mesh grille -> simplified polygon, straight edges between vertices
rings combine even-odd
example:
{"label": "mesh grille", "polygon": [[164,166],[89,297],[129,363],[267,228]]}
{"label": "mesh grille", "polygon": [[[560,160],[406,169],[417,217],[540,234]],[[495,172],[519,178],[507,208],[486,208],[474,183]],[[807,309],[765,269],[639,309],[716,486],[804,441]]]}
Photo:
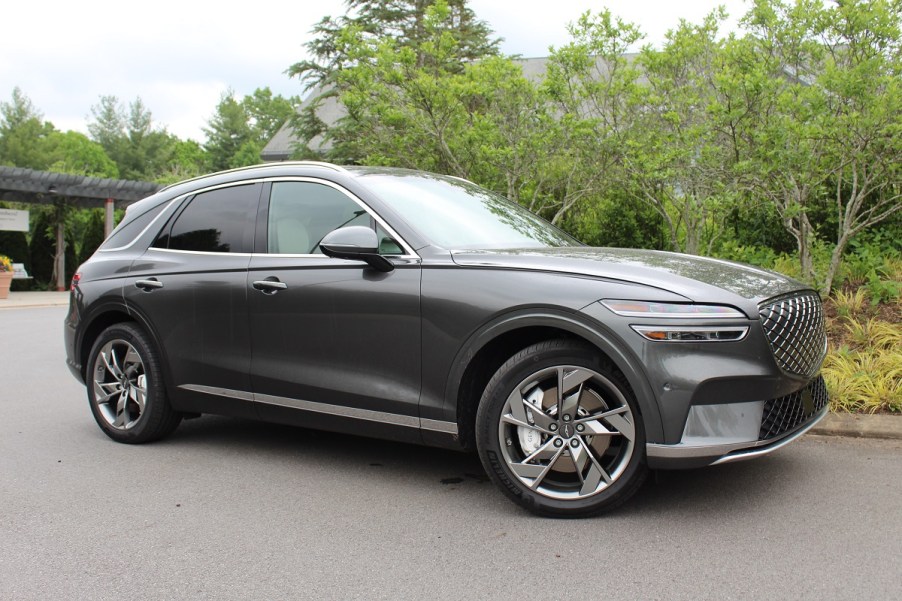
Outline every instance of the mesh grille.
{"label": "mesh grille", "polygon": [[803,293],[770,301],[760,306],[759,312],[764,330],[778,365],[783,371],[807,377],[811,377],[817,372],[826,353],[826,337],[822,304],[817,293]]}
{"label": "mesh grille", "polygon": [[803,389],[786,396],[766,401],[765,403],[759,435],[759,440],[766,440],[776,437],[793,430],[807,421],[826,406],[829,399],[824,379],[820,376]]}

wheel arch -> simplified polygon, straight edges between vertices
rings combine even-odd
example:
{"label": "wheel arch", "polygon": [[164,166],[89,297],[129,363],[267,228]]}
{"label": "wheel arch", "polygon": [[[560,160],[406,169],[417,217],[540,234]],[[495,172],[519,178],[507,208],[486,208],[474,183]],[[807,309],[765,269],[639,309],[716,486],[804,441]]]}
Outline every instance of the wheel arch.
{"label": "wheel arch", "polygon": [[446,391],[445,406],[452,408],[457,423],[459,443],[470,450],[475,447],[476,414],[485,386],[501,365],[514,354],[534,343],[557,338],[569,338],[586,342],[623,375],[635,397],[645,425],[647,439],[656,439],[664,433],[656,398],[638,359],[618,342],[614,335],[595,325],[586,323],[576,314],[559,311],[544,310],[540,313],[521,311],[501,316],[484,326],[466,342],[455,358]]}
{"label": "wheel arch", "polygon": [[124,306],[108,306],[93,315],[84,330],[78,345],[78,360],[80,364],[83,377],[87,383],[88,360],[95,342],[102,332],[111,326],[119,323],[136,322]]}

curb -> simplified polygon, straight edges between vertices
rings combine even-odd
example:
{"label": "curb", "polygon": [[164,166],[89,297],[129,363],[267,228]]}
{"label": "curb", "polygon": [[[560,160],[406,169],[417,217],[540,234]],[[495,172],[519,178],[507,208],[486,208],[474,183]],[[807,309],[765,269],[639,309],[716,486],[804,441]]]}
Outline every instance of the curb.
{"label": "curb", "polygon": [[59,292],[51,291],[40,291],[36,292],[26,291],[11,292],[8,298],[4,299],[0,299],[0,310],[7,309],[50,307],[68,306],[69,302],[69,291],[63,291]]}
{"label": "curb", "polygon": [[902,416],[892,415],[876,415],[838,414],[830,413],[822,421],[809,431],[810,434],[832,436],[879,439],[902,440]]}

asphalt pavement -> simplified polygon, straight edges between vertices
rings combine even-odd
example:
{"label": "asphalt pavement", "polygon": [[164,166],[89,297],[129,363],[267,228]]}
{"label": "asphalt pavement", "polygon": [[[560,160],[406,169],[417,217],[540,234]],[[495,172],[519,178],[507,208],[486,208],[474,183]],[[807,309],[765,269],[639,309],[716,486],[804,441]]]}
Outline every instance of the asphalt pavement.
{"label": "asphalt pavement", "polygon": [[187,421],[167,441],[143,446],[119,445],[106,438],[92,421],[84,389],[65,369],[62,342],[63,307],[17,308],[0,311],[0,576],[0,599],[524,599],[902,599],[902,441],[810,436],[760,460],[697,470],[653,474],[631,503],[616,512],[592,520],[555,520],[532,517],[511,503],[488,482],[476,457],[447,451],[219,417]]}

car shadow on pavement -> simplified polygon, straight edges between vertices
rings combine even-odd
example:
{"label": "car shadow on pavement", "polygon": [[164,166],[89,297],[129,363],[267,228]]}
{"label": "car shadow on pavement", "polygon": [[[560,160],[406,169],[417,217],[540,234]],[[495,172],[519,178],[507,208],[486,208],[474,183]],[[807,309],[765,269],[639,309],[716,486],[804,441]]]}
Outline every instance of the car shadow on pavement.
{"label": "car shadow on pavement", "polygon": [[[255,421],[215,416],[206,416],[184,422],[172,437],[158,444],[182,447],[189,453],[204,450],[267,462],[301,462],[334,468],[336,474],[347,474],[348,479],[359,478],[361,471],[374,470],[374,478],[384,481],[415,482],[417,486],[442,488],[470,493],[448,502],[472,503],[472,495],[501,495],[490,482],[476,454]],[[797,499],[808,471],[802,459],[791,448],[757,460],[689,470],[650,472],[641,490],[625,505],[605,515],[620,518],[670,517],[708,521],[745,513],[765,510],[768,503],[792,502]],[[523,514],[514,504],[505,503],[493,506],[511,514]]]}

